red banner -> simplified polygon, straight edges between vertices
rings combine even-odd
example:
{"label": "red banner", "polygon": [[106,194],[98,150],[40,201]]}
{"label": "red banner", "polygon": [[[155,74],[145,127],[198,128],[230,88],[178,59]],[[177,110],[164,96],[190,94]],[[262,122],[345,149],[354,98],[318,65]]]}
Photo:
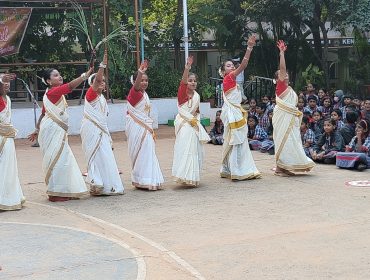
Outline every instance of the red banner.
{"label": "red banner", "polygon": [[32,8],[17,8],[1,8],[0,11],[0,57],[2,57],[18,53],[30,18],[32,10]]}

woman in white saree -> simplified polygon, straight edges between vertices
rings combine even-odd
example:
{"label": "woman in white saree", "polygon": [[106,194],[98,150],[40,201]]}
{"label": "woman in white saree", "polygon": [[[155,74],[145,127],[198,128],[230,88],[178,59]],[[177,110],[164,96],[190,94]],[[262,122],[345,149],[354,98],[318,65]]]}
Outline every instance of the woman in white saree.
{"label": "woman in white saree", "polygon": [[193,62],[193,57],[189,56],[187,62],[178,91],[178,113],[175,120],[175,127],[176,139],[174,147],[174,156],[172,170],[172,174],[176,182],[188,185],[197,186],[200,181],[200,173],[204,155],[203,144],[211,140],[200,122],[200,114],[199,110],[200,102],[200,96],[195,90],[197,85],[196,76],[192,73],[188,74]]}
{"label": "woman in white saree", "polygon": [[108,58],[106,51],[103,60],[96,75],[94,73],[89,79],[90,87],[85,96],[84,113],[81,128],[82,147],[88,166],[87,182],[90,186],[90,194],[95,196],[102,195],[116,195],[123,194],[124,188],[119,173],[114,155],[112,149],[112,140],[108,128],[108,106],[105,98],[102,93],[105,89],[104,69],[106,68]]}
{"label": "woman in white saree", "polygon": [[154,191],[159,189],[164,181],[160,166],[155,151],[155,134],[153,128],[153,120],[150,115],[151,111],[151,106],[148,94],[146,92],[148,85],[148,77],[145,72],[148,66],[148,62],[144,61],[133,78],[135,80],[127,98],[126,134],[127,136],[129,156],[131,160],[132,170],[131,177],[133,186]]}
{"label": "woman in white saree", "polygon": [[224,124],[224,139],[221,171],[220,172],[221,177],[225,178],[229,178],[233,180],[243,180],[256,178],[260,178],[261,174],[256,168],[249,146],[248,139],[247,112],[241,107],[242,95],[240,90],[236,82],[236,76],[238,75],[247,67],[251,52],[256,40],[255,36],[251,36],[247,41],[248,46],[244,57],[241,63],[236,70],[232,60],[225,61],[221,67],[221,73],[223,76],[223,91],[224,104],[222,108],[221,118]]}
{"label": "woman in white saree", "polygon": [[0,171],[0,210],[16,210],[21,209],[23,204],[25,201],[19,180],[15,147],[14,140],[17,131],[16,130],[11,123],[11,99],[6,95],[9,90],[9,82],[14,77],[9,74],[0,75]]}
{"label": "woman in white saree", "polygon": [[45,176],[45,182],[48,187],[47,193],[50,201],[54,202],[80,198],[88,193],[87,188],[75,158],[68,143],[68,122],[67,103],[64,95],[69,93],[86,79],[92,73],[92,67],[87,73],[83,73],[80,77],[68,83],[63,84],[63,80],[59,72],[55,69],[49,69],[45,71],[43,81],[49,86],[43,98],[43,110],[38,122],[36,131],[28,137],[33,142],[37,136],[43,156],[43,163],[42,165]]}
{"label": "woman in white saree", "polygon": [[273,138],[275,146],[275,158],[277,167],[276,168],[275,175],[282,176],[289,176],[296,175],[292,172],[306,172],[311,170],[315,165],[313,161],[306,156],[303,147],[300,132],[300,126],[302,119],[302,113],[297,109],[298,97],[294,91],[289,85],[289,79],[286,68],[284,53],[287,48],[283,41],[279,41],[277,45],[280,51],[280,64],[279,69],[275,75],[277,80],[276,93],[276,105],[274,109],[272,121],[274,129],[273,134]]}

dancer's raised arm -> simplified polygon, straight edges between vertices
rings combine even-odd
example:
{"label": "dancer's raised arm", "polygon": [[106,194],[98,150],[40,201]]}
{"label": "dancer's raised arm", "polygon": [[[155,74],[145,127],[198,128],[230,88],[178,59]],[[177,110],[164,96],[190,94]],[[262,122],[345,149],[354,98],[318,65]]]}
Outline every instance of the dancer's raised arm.
{"label": "dancer's raised arm", "polygon": [[93,71],[93,67],[90,67],[88,71],[84,73],[79,77],[75,79],[68,83],[69,88],[72,90],[78,87],[84,80],[88,79],[92,72]]}
{"label": "dancer's raised arm", "polygon": [[141,88],[142,75],[145,74],[145,73],[148,68],[148,61],[146,60],[144,60],[141,64],[138,70],[138,73],[134,83],[134,89],[137,91],[139,91]]}
{"label": "dancer's raised arm", "polygon": [[187,62],[184,68],[184,71],[182,77],[182,83],[187,84],[188,82],[188,80],[189,72],[193,63],[193,56],[189,56],[187,59]]}
{"label": "dancer's raised arm", "polygon": [[283,40],[279,40],[277,44],[278,49],[279,47],[280,53],[279,74],[278,76],[279,80],[284,81],[286,78],[287,72],[286,68],[285,55],[284,56],[286,49],[287,51],[287,47],[284,41]]}
{"label": "dancer's raised arm", "polygon": [[92,85],[92,89],[96,92],[98,91],[99,87],[99,86],[102,82],[103,81],[104,71],[106,67],[108,62],[108,58],[107,49],[105,49],[103,60],[100,64],[99,67],[99,69],[94,80]]}
{"label": "dancer's raised arm", "polygon": [[233,71],[233,73],[235,77],[239,75],[243,70],[245,70],[248,64],[252,50],[255,45],[256,37],[257,36],[253,35],[252,36],[248,38],[247,45],[248,46],[243,59],[242,60],[242,61],[236,70]]}

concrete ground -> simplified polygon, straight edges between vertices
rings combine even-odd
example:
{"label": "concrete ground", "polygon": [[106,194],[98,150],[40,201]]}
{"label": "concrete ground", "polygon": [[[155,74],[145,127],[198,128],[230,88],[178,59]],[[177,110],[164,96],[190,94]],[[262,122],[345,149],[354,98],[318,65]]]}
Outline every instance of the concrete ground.
{"label": "concrete ground", "polygon": [[[196,188],[177,186],[171,179],[171,169],[174,138],[173,128],[161,126],[158,132],[157,152],[165,178],[164,190],[151,192],[134,189],[130,184],[130,166],[124,133],[113,134],[114,150],[125,186],[125,195],[112,197],[91,197],[86,199],[55,203],[48,202],[41,166],[41,154],[39,148],[31,148],[27,140],[17,140],[16,145],[20,179],[27,201],[22,211],[0,212],[0,279],[218,279],[370,279],[370,189],[363,187],[346,187],[345,182],[351,180],[370,180],[370,171],[358,172],[338,169],[334,166],[319,165],[309,174],[287,178],[274,176],[271,170],[274,166],[273,156],[256,152],[252,152],[258,168],[263,174],[263,178],[251,181],[233,182],[219,177],[221,146],[206,145],[205,167],[200,186]],[[69,142],[83,172],[86,166],[81,149],[80,137],[70,137]]]}

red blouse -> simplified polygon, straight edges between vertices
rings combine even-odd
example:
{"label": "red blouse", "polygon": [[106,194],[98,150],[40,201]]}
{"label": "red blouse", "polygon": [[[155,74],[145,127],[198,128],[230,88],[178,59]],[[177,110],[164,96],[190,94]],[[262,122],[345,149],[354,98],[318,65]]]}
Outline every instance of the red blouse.
{"label": "red blouse", "polygon": [[92,87],[90,87],[87,92],[86,95],[86,99],[88,102],[92,102],[93,101],[98,97],[98,93],[95,91],[94,90]]}
{"label": "red blouse", "polygon": [[[68,94],[72,92],[72,91],[69,86],[68,83],[67,83],[60,86],[55,87],[49,90],[48,91],[46,94],[47,98],[54,104],[55,104],[59,101],[62,96]],[[42,112],[44,115],[46,111],[44,106],[43,105]]]}
{"label": "red blouse", "polygon": [[140,91],[135,90],[134,86],[133,85],[129,92],[129,94],[127,98],[127,100],[132,106],[136,106],[136,105],[143,97],[143,93]]}
{"label": "red blouse", "polygon": [[0,112],[1,112],[6,108],[6,104],[7,104],[5,99],[0,96]]}
{"label": "red blouse", "polygon": [[183,83],[183,81],[181,81],[178,90],[178,105],[180,106],[185,103],[190,99],[188,95],[187,94],[187,84]]}
{"label": "red blouse", "polygon": [[236,78],[234,74],[234,72],[232,72],[228,74],[223,78],[223,90],[225,93],[229,90],[235,87],[236,87]]}
{"label": "red blouse", "polygon": [[276,95],[279,96],[289,87],[285,84],[285,81],[281,81],[280,79],[277,80],[276,91]]}

